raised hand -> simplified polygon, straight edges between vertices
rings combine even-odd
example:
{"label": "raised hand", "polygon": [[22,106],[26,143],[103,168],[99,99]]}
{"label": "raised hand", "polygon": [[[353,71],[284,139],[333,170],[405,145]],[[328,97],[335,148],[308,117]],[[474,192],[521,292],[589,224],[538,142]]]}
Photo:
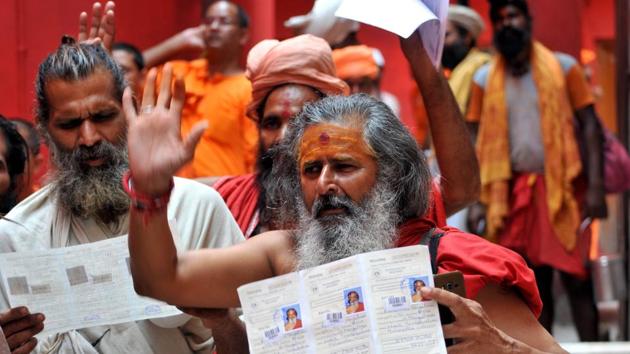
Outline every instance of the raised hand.
{"label": "raised hand", "polygon": [[78,40],[83,43],[90,44],[100,43],[106,50],[110,52],[115,39],[115,18],[114,14],[115,4],[113,1],[108,1],[105,6],[104,11],[100,2],[95,2],[92,7],[92,16],[91,25],[88,31],[88,15],[85,11],[81,13],[79,19],[79,31]]}
{"label": "raised hand", "polygon": [[177,38],[178,43],[182,50],[185,50],[201,52],[206,49],[206,43],[204,39],[203,33],[207,25],[203,24],[195,27],[188,28],[179,33],[174,37]]}
{"label": "raised hand", "polygon": [[45,317],[41,314],[30,314],[28,308],[24,307],[16,307],[0,312],[0,324],[12,354],[24,354],[29,353],[36,347],[37,340],[34,336],[43,330],[44,326],[43,322]]}
{"label": "raised hand", "polygon": [[130,170],[133,177],[134,188],[143,193],[156,196],[164,194],[168,190],[172,176],[179,169],[193,158],[195,148],[207,126],[205,121],[196,124],[189,135],[182,140],[180,127],[181,113],[184,105],[185,93],[184,82],[182,78],[176,79],[171,93],[172,76],[173,76],[171,64],[165,64],[157,103],[155,99],[156,69],[152,69],[148,74],[144,90],[140,114],[136,113],[135,106],[133,102],[131,90],[127,88],[123,96],[123,106],[129,124],[128,137],[128,149]]}

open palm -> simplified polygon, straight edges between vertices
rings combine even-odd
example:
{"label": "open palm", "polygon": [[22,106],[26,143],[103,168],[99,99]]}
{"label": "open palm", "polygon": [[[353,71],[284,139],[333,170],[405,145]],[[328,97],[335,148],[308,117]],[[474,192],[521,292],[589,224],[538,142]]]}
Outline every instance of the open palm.
{"label": "open palm", "polygon": [[123,99],[123,104],[129,125],[128,136],[128,148],[130,169],[135,187],[139,191],[153,195],[160,195],[168,190],[172,176],[175,172],[192,159],[195,147],[206,127],[206,122],[201,122],[194,126],[190,134],[182,140],[180,129],[181,112],[184,104],[185,92],[184,81],[178,77],[172,86],[172,67],[168,63],[164,68],[157,102],[155,102],[155,86],[157,73],[154,68],[149,72],[143,96],[140,114],[136,113],[130,89],[126,90]]}

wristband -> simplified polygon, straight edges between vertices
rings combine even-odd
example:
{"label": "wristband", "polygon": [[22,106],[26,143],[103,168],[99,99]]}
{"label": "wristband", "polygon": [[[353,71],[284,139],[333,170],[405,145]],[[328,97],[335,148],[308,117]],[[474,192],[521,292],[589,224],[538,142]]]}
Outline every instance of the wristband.
{"label": "wristband", "polygon": [[123,189],[130,198],[132,207],[136,210],[141,212],[150,214],[161,210],[167,207],[174,184],[174,180],[171,178],[168,191],[159,197],[155,197],[141,193],[134,189],[132,181],[132,176],[130,171],[127,171],[123,176],[122,181]]}

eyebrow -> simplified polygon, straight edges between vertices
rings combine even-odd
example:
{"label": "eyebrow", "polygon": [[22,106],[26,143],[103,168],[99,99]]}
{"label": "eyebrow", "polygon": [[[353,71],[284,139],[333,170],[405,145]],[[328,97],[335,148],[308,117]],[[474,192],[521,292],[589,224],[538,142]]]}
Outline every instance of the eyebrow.
{"label": "eyebrow", "polygon": [[[108,105],[96,110],[92,112],[88,112],[88,117],[91,117],[99,115],[104,115],[116,113],[120,111],[120,109],[114,105],[109,105]],[[55,115],[51,120],[55,122],[53,123],[73,121],[71,120],[87,119],[80,116],[75,116],[71,114],[66,115],[62,113]]]}

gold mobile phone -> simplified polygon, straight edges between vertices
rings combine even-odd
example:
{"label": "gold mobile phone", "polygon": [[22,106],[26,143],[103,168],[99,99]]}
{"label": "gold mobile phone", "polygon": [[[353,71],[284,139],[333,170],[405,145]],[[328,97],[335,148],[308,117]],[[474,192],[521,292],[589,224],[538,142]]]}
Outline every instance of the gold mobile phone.
{"label": "gold mobile phone", "polygon": [[[434,284],[436,288],[440,288],[454,293],[462,297],[466,297],[463,274],[459,271],[450,272],[434,275]],[[440,318],[442,325],[454,322],[455,318],[453,314],[448,307],[442,305],[438,305]],[[445,339],[446,347],[454,344],[453,339]]]}
{"label": "gold mobile phone", "polygon": [[452,292],[462,297],[466,297],[465,287],[464,282],[463,274],[459,271],[455,271],[451,272],[434,275],[434,283],[436,288],[441,288],[448,291]]}

